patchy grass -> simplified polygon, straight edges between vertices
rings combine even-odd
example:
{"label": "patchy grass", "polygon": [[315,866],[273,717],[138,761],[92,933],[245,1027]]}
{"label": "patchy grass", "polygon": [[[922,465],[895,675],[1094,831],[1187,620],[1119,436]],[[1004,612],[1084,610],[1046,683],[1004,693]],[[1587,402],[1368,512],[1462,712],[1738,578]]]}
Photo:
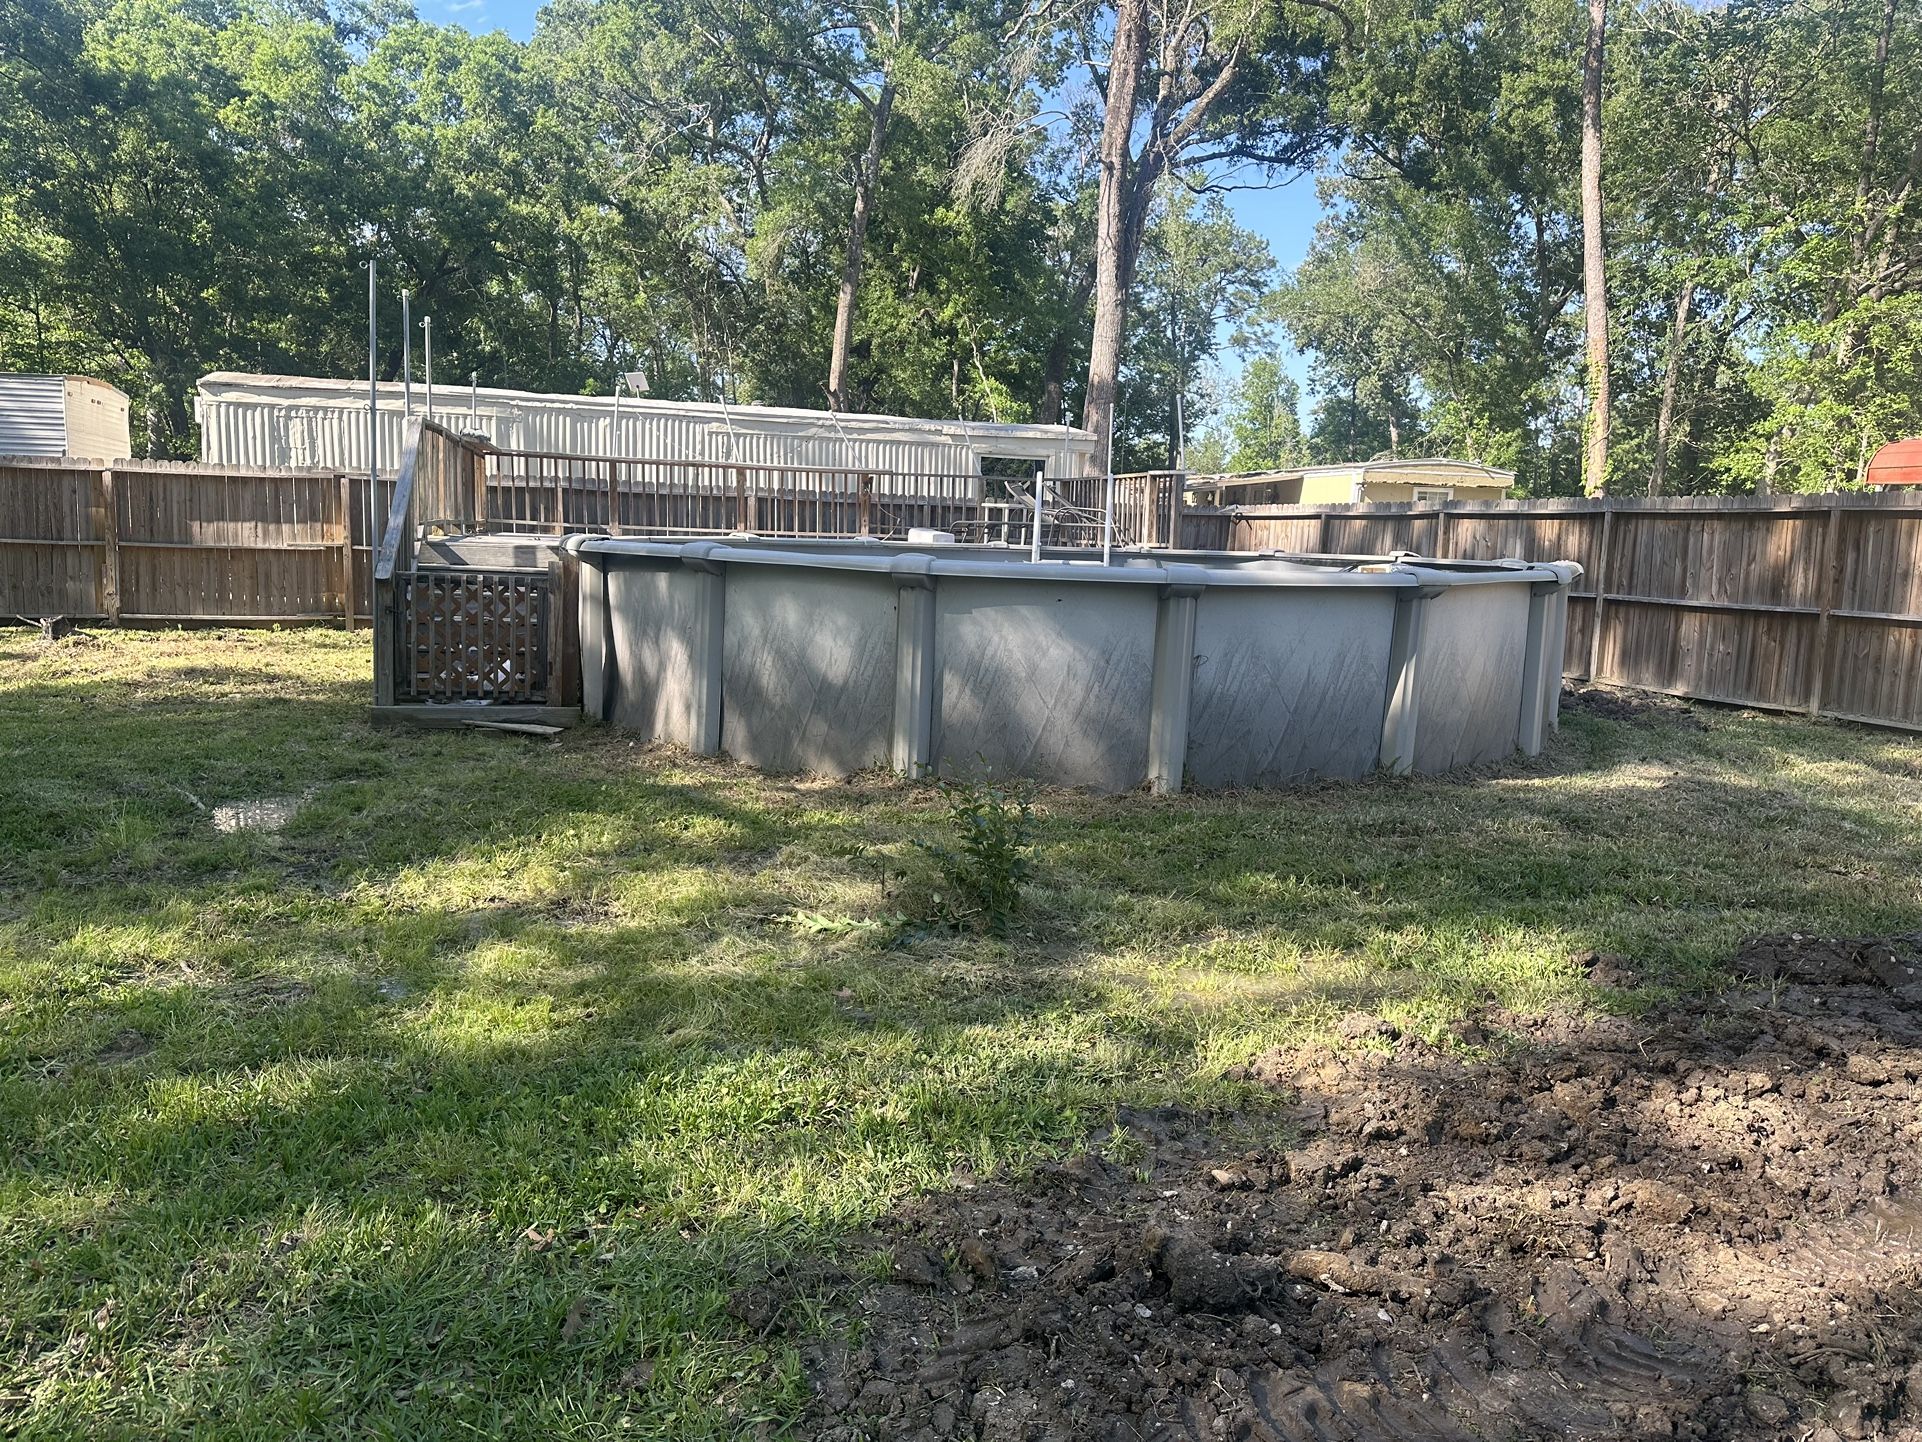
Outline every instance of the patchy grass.
{"label": "patchy grass", "polygon": [[[1030,907],[1005,937],[952,936],[899,924],[920,902],[888,879],[941,824],[928,788],[772,779],[588,732],[551,744],[487,734],[371,733],[361,718],[365,641],[317,632],[112,635],[53,643],[0,632],[0,1429],[25,1437],[535,1436],[692,1438],[784,1430],[804,1400],[792,1340],[760,1338],[725,1310],[733,1286],[819,1248],[958,1168],[1020,1167],[1072,1144],[1122,1103],[1181,1102],[1260,1113],[1262,1094],[1221,1078],[1228,1065],[1366,1010],[1437,1038],[1469,1012],[1637,1005],[1589,986],[1574,959],[1590,949],[1629,954],[1664,988],[1707,986],[1743,934],[1785,930],[1874,933],[1914,928],[1922,911],[1922,751],[1912,738],[1713,711],[1704,730],[1573,715],[1549,756],[1473,777],[1170,800],[1042,795]],[[225,829],[227,802],[289,801],[285,826]]]}

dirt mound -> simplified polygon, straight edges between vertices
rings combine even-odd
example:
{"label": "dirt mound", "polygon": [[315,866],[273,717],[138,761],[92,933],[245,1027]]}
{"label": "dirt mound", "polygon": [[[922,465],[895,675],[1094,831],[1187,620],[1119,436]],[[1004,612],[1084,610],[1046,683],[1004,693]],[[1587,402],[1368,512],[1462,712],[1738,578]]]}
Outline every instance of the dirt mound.
{"label": "dirt mound", "polygon": [[1889,938],[1824,938],[1794,934],[1764,936],[1745,943],[1734,961],[1737,974],[1760,981],[1776,981],[1818,986],[1876,986],[1888,988],[1911,1003],[1922,1003],[1922,932]]}
{"label": "dirt mound", "polygon": [[1475,1057],[1440,1051],[1382,1025],[1349,1027],[1352,1049],[1266,1054],[1242,1070],[1283,1091],[1297,1145],[1277,1149],[1225,1142],[1227,1123],[1177,1111],[1127,1114],[1085,1154],[1022,1183],[963,1185],[904,1207],[881,1232],[891,1280],[859,1286],[857,1343],[813,1356],[817,1411],[807,1435],[828,1438],[1123,1439],[1818,1438],[1922,1439],[1922,1012],[1864,959],[1859,983],[1778,984],[1843,944],[1776,938],[1742,953],[1775,958],[1774,984],[1642,1021],[1486,1017]]}
{"label": "dirt mound", "polygon": [[1682,701],[1655,693],[1633,693],[1593,686],[1564,686],[1561,699],[1564,709],[1580,711],[1608,719],[1647,725],[1664,723],[1698,731],[1705,731],[1709,728],[1694,709]]}

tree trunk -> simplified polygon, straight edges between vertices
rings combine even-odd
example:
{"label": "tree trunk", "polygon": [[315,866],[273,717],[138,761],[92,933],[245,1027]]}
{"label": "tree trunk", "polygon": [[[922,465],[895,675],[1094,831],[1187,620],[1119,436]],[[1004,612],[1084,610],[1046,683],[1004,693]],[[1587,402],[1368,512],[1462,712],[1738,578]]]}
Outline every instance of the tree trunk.
{"label": "tree trunk", "polygon": [[1586,429],[1583,486],[1585,494],[1596,497],[1606,492],[1610,425],[1609,369],[1602,187],[1602,112],[1604,43],[1608,0],[1588,0],[1589,28],[1583,63],[1581,173],[1587,372],[1590,407]]}
{"label": "tree trunk", "polygon": [[1091,463],[1094,474],[1106,473],[1110,465],[1109,438],[1124,337],[1131,253],[1130,159],[1136,95],[1146,58],[1148,0],[1118,0],[1101,139],[1095,266],[1095,313],[1082,425],[1096,437]]}
{"label": "tree trunk", "polygon": [[892,81],[887,81],[872,107],[870,137],[857,179],[846,254],[838,297],[827,391],[830,410],[839,412],[847,409],[848,366],[866,234],[879,181],[881,160],[895,91]]}
{"label": "tree trunk", "polygon": [[1696,283],[1692,278],[1683,282],[1677,298],[1669,339],[1661,398],[1655,425],[1653,453],[1647,495],[1654,497],[1663,495],[1669,456],[1669,439],[1679,387],[1681,360]]}

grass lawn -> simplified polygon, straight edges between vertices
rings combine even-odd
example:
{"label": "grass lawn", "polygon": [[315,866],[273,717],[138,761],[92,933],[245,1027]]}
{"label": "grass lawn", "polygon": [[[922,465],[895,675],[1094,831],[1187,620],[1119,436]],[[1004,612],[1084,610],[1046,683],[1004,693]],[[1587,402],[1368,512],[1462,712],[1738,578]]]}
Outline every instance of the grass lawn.
{"label": "grass lawn", "polygon": [[[1274,1104],[1222,1072],[1262,1048],[1329,1032],[1359,1009],[1438,1039],[1468,1012],[1636,1006],[1587,982],[1577,957],[1624,952],[1668,988],[1708,987],[1743,935],[1774,931],[1895,933],[1922,919],[1922,749],[1914,738],[1711,710],[1694,726],[1571,715],[1547,756],[1484,774],[1259,796],[1043,798],[1032,902],[1015,932],[998,940],[898,926],[925,886],[889,878],[942,823],[930,791],[878,778],[843,784],[765,777],[588,731],[552,744],[487,734],[372,733],[363,721],[368,644],[336,633],[122,633],[47,644],[18,629],[0,637],[0,1432],[26,1437],[712,1437],[788,1430],[807,1396],[791,1341],[759,1339],[726,1311],[730,1291],[785,1259],[817,1255],[915,1189],[1060,1153],[1124,1103],[1234,1108],[1259,1128]],[[224,802],[297,801],[285,827],[222,829]]]}

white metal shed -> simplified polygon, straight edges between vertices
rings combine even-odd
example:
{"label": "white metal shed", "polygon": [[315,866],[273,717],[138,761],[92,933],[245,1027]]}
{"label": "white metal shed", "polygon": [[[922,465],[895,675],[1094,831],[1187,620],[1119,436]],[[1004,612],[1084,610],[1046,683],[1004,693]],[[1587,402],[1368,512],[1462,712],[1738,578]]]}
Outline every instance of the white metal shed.
{"label": "white metal shed", "polygon": [[[442,386],[435,389],[433,412],[443,423],[482,431],[502,449],[576,455],[856,468],[919,475],[980,475],[988,458],[1044,463],[1051,475],[1080,475],[1095,444],[1092,434],[1064,426],[933,420],[770,407],[538,393]],[[368,467],[367,383],[361,381],[219,372],[201,378],[196,401],[203,461],[229,465],[324,466],[362,474]],[[381,470],[390,473],[397,462],[404,416],[403,386],[390,381],[377,387]],[[413,386],[414,412],[426,412],[425,388]]]}
{"label": "white metal shed", "polygon": [[115,460],[130,457],[129,398],[116,387],[91,377],[62,375],[0,374],[0,454]]}

